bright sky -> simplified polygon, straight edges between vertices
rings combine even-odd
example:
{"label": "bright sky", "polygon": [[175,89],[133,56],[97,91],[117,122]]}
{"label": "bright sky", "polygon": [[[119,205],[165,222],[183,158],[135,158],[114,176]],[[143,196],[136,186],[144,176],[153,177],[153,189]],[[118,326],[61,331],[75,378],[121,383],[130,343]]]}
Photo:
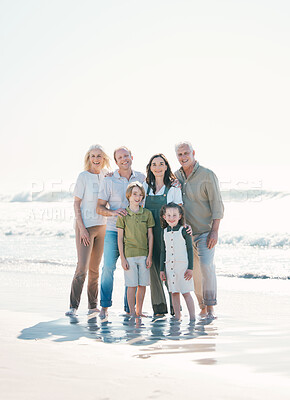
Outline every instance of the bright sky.
{"label": "bright sky", "polygon": [[178,166],[174,151],[174,144],[182,139],[191,141],[201,164],[215,170],[223,186],[244,185],[289,190],[289,148],[286,143],[290,132],[289,112],[290,108],[290,4],[288,0],[173,0],[84,0],[0,0],[0,31],[1,63],[0,68],[1,156],[0,161],[1,193],[6,190],[20,191],[33,183],[74,182],[83,165],[83,157],[88,147],[96,142],[102,144],[111,157],[115,147],[126,145],[133,150],[135,169],[144,171],[149,158],[157,152],[163,152],[168,158],[174,171]]}

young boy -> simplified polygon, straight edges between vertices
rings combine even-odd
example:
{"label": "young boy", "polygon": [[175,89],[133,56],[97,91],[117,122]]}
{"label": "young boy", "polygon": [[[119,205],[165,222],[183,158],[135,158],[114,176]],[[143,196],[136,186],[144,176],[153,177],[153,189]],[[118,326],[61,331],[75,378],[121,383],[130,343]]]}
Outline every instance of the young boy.
{"label": "young boy", "polygon": [[[140,204],[145,196],[145,192],[141,183],[137,182],[133,182],[128,185],[126,192],[126,197],[129,201],[129,205],[126,209],[127,215],[118,217],[116,225],[118,232],[118,245],[122,266],[124,270],[125,284],[127,288],[127,297],[131,316],[143,316],[142,309],[146,288],[150,283],[150,275],[149,270],[152,263],[153,239],[153,234],[152,229],[155,224],[152,212],[140,206]],[[135,307],[135,292],[136,294],[136,310]]]}

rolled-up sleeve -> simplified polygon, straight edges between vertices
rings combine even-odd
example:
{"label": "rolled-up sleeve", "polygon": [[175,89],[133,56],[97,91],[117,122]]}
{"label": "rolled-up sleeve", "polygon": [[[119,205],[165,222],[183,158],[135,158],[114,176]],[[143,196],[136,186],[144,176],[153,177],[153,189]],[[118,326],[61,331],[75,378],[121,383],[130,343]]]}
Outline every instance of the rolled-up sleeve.
{"label": "rolled-up sleeve", "polygon": [[123,217],[122,216],[118,216],[116,224],[116,228],[125,229],[125,222]]}
{"label": "rolled-up sleeve", "polygon": [[109,179],[105,178],[104,179],[102,183],[101,183],[99,192],[98,197],[98,198],[102,200],[109,201],[110,195],[109,185],[110,183]]}
{"label": "rolled-up sleeve", "polygon": [[224,207],[220,190],[219,185],[218,179],[215,174],[211,171],[208,175],[208,179],[206,183],[206,188],[208,196],[208,199],[210,207],[212,214],[212,219],[222,219],[224,215]]}
{"label": "rolled-up sleeve", "polygon": [[77,179],[77,180],[73,193],[74,196],[79,198],[82,199],[84,195],[85,189],[85,183],[84,179],[83,174],[80,174]]}

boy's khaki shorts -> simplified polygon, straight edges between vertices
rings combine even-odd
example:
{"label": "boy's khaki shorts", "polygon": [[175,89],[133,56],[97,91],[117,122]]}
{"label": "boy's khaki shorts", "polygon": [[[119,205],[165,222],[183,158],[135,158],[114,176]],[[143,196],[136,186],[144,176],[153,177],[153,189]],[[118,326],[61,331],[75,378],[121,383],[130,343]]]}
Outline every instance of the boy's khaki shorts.
{"label": "boy's khaki shorts", "polygon": [[125,284],[126,287],[149,286],[150,284],[150,273],[149,269],[146,268],[146,261],[147,257],[145,256],[141,256],[137,257],[128,257],[127,259],[129,266],[129,270],[124,270]]}

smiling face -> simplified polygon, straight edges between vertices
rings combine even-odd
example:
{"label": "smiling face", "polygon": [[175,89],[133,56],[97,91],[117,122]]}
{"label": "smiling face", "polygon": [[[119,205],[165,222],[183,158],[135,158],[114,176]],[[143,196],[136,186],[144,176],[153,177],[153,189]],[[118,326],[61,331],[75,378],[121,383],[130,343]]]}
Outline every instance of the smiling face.
{"label": "smiling face", "polygon": [[172,227],[176,226],[181,218],[182,217],[178,209],[179,208],[167,208],[163,217],[169,226]]}
{"label": "smiling face", "polygon": [[132,192],[129,198],[130,207],[136,207],[140,204],[144,197],[140,188],[136,187],[133,187]]}
{"label": "smiling face", "polygon": [[164,177],[165,171],[167,170],[167,166],[163,158],[161,157],[156,157],[152,160],[151,164],[150,169],[154,176],[157,177]]}
{"label": "smiling face", "polygon": [[92,171],[93,172],[100,172],[103,167],[104,161],[104,157],[102,151],[98,149],[93,149],[95,150],[91,150],[89,154],[90,168]]}
{"label": "smiling face", "polygon": [[183,145],[179,147],[177,151],[177,157],[179,162],[184,169],[192,168],[195,162],[195,154],[194,149],[192,152],[190,149],[188,145]]}
{"label": "smiling face", "polygon": [[129,151],[125,149],[120,149],[116,151],[115,155],[115,159],[116,163],[121,171],[127,171],[132,168],[131,167],[133,158]]}

